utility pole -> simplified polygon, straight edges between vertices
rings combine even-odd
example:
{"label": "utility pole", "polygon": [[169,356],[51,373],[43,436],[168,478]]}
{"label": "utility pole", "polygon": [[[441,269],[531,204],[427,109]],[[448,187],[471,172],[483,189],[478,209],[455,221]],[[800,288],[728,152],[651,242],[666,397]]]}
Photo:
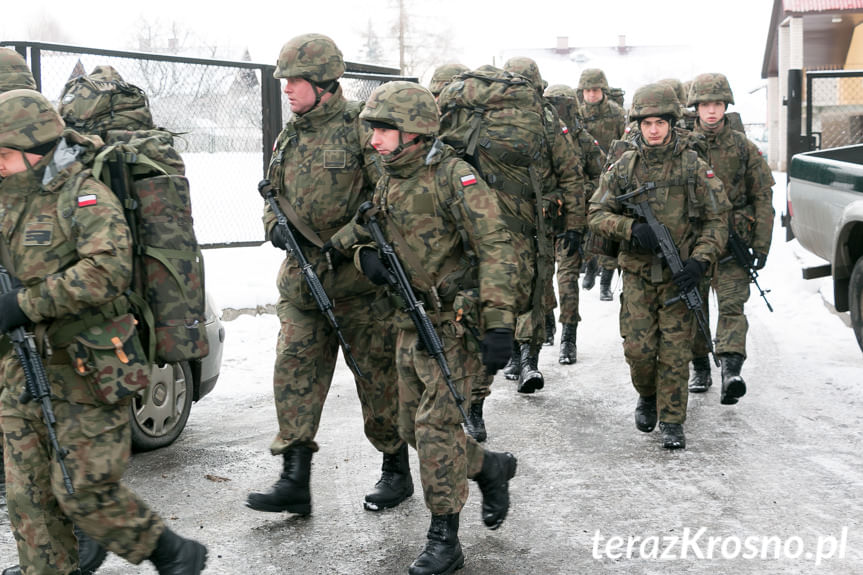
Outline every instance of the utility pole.
{"label": "utility pole", "polygon": [[399,54],[400,74],[405,75],[405,36],[406,18],[404,8],[404,0],[399,0]]}

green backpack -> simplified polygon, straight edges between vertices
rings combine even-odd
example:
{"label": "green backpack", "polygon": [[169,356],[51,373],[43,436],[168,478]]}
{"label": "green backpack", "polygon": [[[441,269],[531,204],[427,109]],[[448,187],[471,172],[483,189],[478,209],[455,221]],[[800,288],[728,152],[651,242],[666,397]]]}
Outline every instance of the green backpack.
{"label": "green backpack", "polygon": [[[205,323],[205,297],[203,257],[193,229],[190,189],[183,160],[173,145],[174,133],[154,128],[146,97],[139,89],[126,83],[112,70],[117,77],[107,80],[79,77],[70,81],[62,98],[61,114],[68,125],[85,128],[101,136],[105,144],[97,153],[91,167],[93,175],[111,188],[121,201],[132,236],[133,250],[133,277],[128,296],[139,323],[139,332],[150,362],[169,363],[205,357],[209,352]],[[140,92],[137,109],[127,97]]]}

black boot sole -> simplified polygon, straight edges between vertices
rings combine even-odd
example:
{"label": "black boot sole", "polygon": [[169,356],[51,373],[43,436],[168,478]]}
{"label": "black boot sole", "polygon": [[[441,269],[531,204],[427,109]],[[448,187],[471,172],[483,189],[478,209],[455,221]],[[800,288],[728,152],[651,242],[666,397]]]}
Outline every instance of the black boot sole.
{"label": "black boot sole", "polygon": [[440,571],[435,571],[433,574],[424,570],[423,571],[415,570],[411,564],[408,571],[409,575],[450,575],[456,571],[461,570],[464,566],[465,561],[463,553],[462,555],[450,566]]}
{"label": "black boot sole", "polygon": [[364,500],[363,505],[366,510],[374,512],[381,511],[387,509],[393,508],[397,506],[413,495],[414,491],[412,483],[409,490],[401,499],[378,502]]}
{"label": "black boot sole", "polygon": [[730,378],[728,384],[723,386],[723,392],[720,401],[722,405],[732,405],[738,403],[738,398],[743,397],[746,393],[746,386],[744,380],[738,376],[739,377]]}
{"label": "black boot sole", "polygon": [[288,512],[303,516],[307,516],[311,514],[311,502],[307,503],[296,503],[276,505],[260,501],[253,500],[250,495],[246,502],[246,507],[257,511],[277,513],[282,512]]}
{"label": "black boot sole", "polygon": [[518,393],[531,394],[538,390],[542,389],[544,386],[544,377],[537,371],[538,376],[531,377],[520,383],[517,389]]}

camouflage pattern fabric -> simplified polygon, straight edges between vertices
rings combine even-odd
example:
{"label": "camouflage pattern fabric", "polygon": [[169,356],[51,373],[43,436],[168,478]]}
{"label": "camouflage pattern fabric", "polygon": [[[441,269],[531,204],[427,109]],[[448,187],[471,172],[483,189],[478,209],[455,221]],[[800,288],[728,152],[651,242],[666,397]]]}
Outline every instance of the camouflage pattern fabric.
{"label": "camouflage pattern fabric", "polygon": [[289,78],[293,77],[304,78],[313,83],[322,84],[339,79],[344,73],[346,69],[342,53],[330,37],[320,34],[312,33],[298,36],[285,43],[281,49],[274,74],[274,78]]}
{"label": "camouflage pattern fabric", "polygon": [[[726,123],[717,131],[705,130],[698,121],[694,133],[704,138],[708,162],[718,178],[723,182],[725,191],[733,207],[729,217],[736,231],[756,252],[769,253],[774,223],[774,210],[772,206],[772,187],[775,182],[769,167],[755,144]],[[744,306],[750,295],[750,283],[748,275],[735,261],[718,265],[713,275],[712,283],[716,291],[719,311],[716,332],[716,353],[736,353],[746,356],[745,347],[748,324],[744,311]],[[709,352],[702,335],[697,334],[693,348],[695,356],[704,356]],[[724,249],[720,261],[730,255]]]}
{"label": "camouflage pattern fabric", "polygon": [[0,127],[0,147],[5,147],[25,151],[57,139],[62,135],[65,125],[48,100],[37,91],[21,89],[23,90],[13,90],[0,94],[0,118],[2,118],[2,127]]}
{"label": "camouflage pattern fabric", "polygon": [[438,66],[434,71],[428,89],[437,98],[442,91],[450,82],[454,76],[469,71],[468,67],[459,63],[449,63]]}
{"label": "camouflage pattern fabric", "polygon": [[25,60],[18,52],[13,49],[4,47],[0,47],[0,93],[17,89],[25,89],[36,90],[37,88],[35,80]]}
{"label": "camouflage pattern fabric", "polygon": [[67,81],[60,98],[59,112],[68,126],[81,132],[100,135],[104,138],[106,130],[149,130],[155,128],[146,94],[138,87],[124,81],[117,71],[110,67],[97,67],[93,74],[77,76]]}
{"label": "camouflage pattern fabric", "polygon": [[[346,224],[351,225],[359,205],[370,198],[378,173],[374,160],[375,152],[368,144],[370,133],[359,120],[361,104],[345,101],[340,86],[330,99],[304,114],[294,116],[279,135],[270,167],[269,179],[279,187],[280,197],[294,208],[300,218],[325,241]],[[339,350],[339,342],[328,321],[319,311],[294,257],[286,254],[278,274],[279,300],[277,310],[281,323],[273,376],[274,394],[279,430],[271,445],[271,453],[277,455],[296,445],[307,445],[317,451],[315,439]],[[395,331],[388,325],[391,320],[391,308],[379,305],[381,290],[370,282],[353,266],[346,261],[331,271],[317,247],[297,234],[307,259],[313,264],[329,297],[334,303],[334,312],[356,359],[367,379],[355,378],[368,439],[380,452],[395,453],[402,444],[397,431],[397,391],[395,365]],[[263,218],[267,237],[276,220],[267,203]],[[337,237],[332,237],[334,244],[339,245]]]}
{"label": "camouflage pattern fabric", "polygon": [[[0,209],[0,232],[9,242],[12,269],[26,288],[17,296],[22,309],[33,322],[44,324],[54,353],[45,367],[51,387],[59,444],[70,451],[65,461],[76,492],[72,496],[66,492],[48,440],[37,402],[22,405],[18,399],[24,385],[24,372],[10,351],[1,358],[5,384],[0,400],[0,423],[4,429],[8,508],[25,574],[68,572],[77,567],[77,543],[73,535],[72,521],[87,532],[93,539],[135,564],[150,555],[165,524],[120,481],[130,452],[129,396],[145,382],[149,373],[139,350],[131,350],[126,364],[112,349],[110,363],[93,358],[82,376],[75,368],[77,343],[110,333],[134,342],[130,326],[118,315],[129,306],[123,295],[131,280],[131,249],[128,229],[117,196],[82,170],[81,160],[102,142],[94,137],[76,160],[61,160],[53,150],[30,170],[7,177],[0,184],[3,205]],[[64,340],[59,334],[84,332],[79,340]],[[42,176],[47,168],[58,175],[42,185]],[[75,203],[75,219],[63,217]],[[73,140],[81,144],[88,142],[83,136]],[[72,141],[69,133],[61,146]]]}
{"label": "camouflage pattern fabric", "polygon": [[[691,345],[694,318],[681,300],[667,307],[663,303],[678,293],[668,268],[659,257],[630,244],[633,218],[615,198],[647,182],[654,182],[658,188],[652,193],[643,195],[632,201],[648,201],[658,220],[667,227],[683,260],[693,257],[712,266],[727,243],[727,214],[730,204],[719,180],[693,151],[687,149],[676,133],[672,133],[669,143],[658,146],[647,146],[638,141],[634,149],[623,153],[621,157],[601,179],[599,188],[592,198],[589,213],[589,224],[593,233],[620,241],[619,264],[623,271],[623,290],[620,315],[620,332],[624,340],[624,354],[629,365],[633,384],[641,396],[649,396],[657,392],[660,420],[670,423],[683,423],[686,413],[688,364],[692,356]],[[687,164],[694,166],[694,206],[690,206],[690,192],[687,188]],[[699,216],[698,223],[690,221],[691,207]]]}
{"label": "camouflage pattern fabric", "polygon": [[[425,142],[409,148],[393,160],[385,162],[386,175],[379,181],[373,201],[386,216],[382,228],[391,243],[390,226],[397,228],[408,245],[394,247],[418,295],[424,298],[440,334],[456,388],[465,397],[470,396],[472,382],[478,375],[478,345],[469,327],[472,322],[480,334],[492,328],[515,328],[519,263],[513,250],[512,237],[501,217],[503,210],[497,194],[488,188],[469,164],[456,158],[453,149],[447,145],[427,160],[432,143]],[[482,451],[473,439],[464,435],[461,417],[435,360],[416,348],[417,334],[404,312],[397,311],[399,332],[396,357],[399,380],[399,434],[418,450],[426,504],[433,514],[458,513],[463,506],[468,493],[467,480],[481,470]],[[466,249],[471,250],[477,257],[475,288],[478,305],[470,320],[454,311],[459,294],[447,288],[455,277],[466,277]],[[406,248],[412,251],[438,287],[443,306],[437,310],[428,292],[419,287],[421,274],[410,266],[411,259],[402,253]],[[468,237],[466,246],[463,240],[460,226]]]}

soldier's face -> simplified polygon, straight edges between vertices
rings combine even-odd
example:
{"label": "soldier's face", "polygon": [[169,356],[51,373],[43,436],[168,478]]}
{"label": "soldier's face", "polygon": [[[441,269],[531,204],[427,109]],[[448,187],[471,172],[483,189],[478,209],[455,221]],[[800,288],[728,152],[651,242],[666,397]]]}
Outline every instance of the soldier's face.
{"label": "soldier's face", "polygon": [[603,97],[603,93],[601,88],[592,88],[588,89],[583,89],[583,98],[585,102],[590,103],[596,103],[601,101]]}
{"label": "soldier's face", "polygon": [[28,167],[24,160],[25,154],[31,166],[37,163],[42,156],[26,153],[5,147],[0,149],[0,177],[7,177],[14,174],[26,171]]}
{"label": "soldier's face", "polygon": [[402,139],[399,138],[400,132],[396,129],[374,127],[373,134],[370,143],[375,150],[383,156],[387,156],[399,147],[400,144],[409,142],[416,138],[417,134],[404,133]]}
{"label": "soldier's face", "polygon": [[644,119],[640,123],[640,129],[642,134],[648,145],[653,146],[663,144],[670,131],[670,124],[665,120],[658,117],[649,117]]}
{"label": "soldier's face", "polygon": [[698,103],[697,110],[700,120],[704,123],[712,125],[717,123],[724,117],[726,105],[724,102],[717,101]]}
{"label": "soldier's face", "polygon": [[315,88],[308,80],[298,77],[293,78],[286,78],[283,91],[288,97],[291,110],[294,114],[302,114],[309,111],[315,106],[316,98]]}

